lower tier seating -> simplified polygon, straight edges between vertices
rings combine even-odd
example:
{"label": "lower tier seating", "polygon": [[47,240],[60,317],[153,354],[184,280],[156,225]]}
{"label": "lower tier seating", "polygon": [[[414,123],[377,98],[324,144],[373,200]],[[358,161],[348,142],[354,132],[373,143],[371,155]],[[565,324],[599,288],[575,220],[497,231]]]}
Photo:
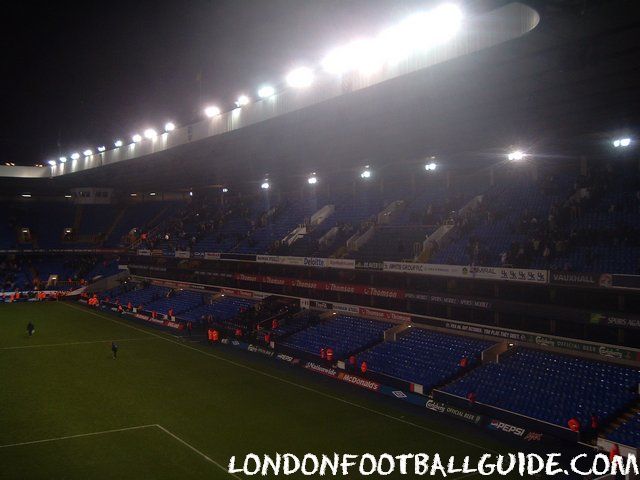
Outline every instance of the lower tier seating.
{"label": "lower tier seating", "polygon": [[394,342],[384,342],[363,353],[358,356],[358,362],[367,361],[368,370],[422,385],[427,391],[451,378],[460,371],[460,361],[466,357],[469,367],[479,362],[481,352],[492,345],[492,342],[434,332],[417,328],[412,328]]}
{"label": "lower tier seating", "polygon": [[553,424],[565,427],[571,418],[576,418],[584,429],[589,428],[591,415],[596,414],[602,423],[612,419],[638,397],[637,391],[640,380],[640,372],[630,368],[529,349],[518,348],[515,352],[502,357],[499,363],[492,363],[473,370],[467,375],[444,388],[444,392],[465,397],[471,392],[475,393],[477,402],[511,411]]}
{"label": "lower tier seating", "polygon": [[304,351],[313,355],[319,355],[321,348],[332,348],[336,359],[345,357],[351,353],[367,347],[383,340],[383,332],[392,327],[391,323],[372,320],[356,317],[337,315],[329,320],[296,333],[286,338],[282,345]]}

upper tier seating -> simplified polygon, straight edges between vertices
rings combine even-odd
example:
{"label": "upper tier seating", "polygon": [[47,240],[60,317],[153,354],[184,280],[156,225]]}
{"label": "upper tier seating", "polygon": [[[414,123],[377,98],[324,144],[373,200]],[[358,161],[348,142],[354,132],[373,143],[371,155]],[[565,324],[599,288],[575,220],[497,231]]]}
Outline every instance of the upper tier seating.
{"label": "upper tier seating", "polygon": [[460,371],[459,363],[462,358],[467,358],[469,367],[479,363],[481,352],[491,346],[492,342],[430,331],[418,328],[412,328],[402,334],[395,342],[384,342],[358,355],[358,362],[366,360],[369,370],[411,382],[423,385],[425,391],[429,391],[436,386],[451,378]]}
{"label": "upper tier seating", "polygon": [[477,402],[516,412],[537,419],[565,427],[571,418],[576,417],[585,429],[589,427],[591,414],[596,414],[603,423],[618,415],[621,410],[638,397],[637,390],[640,379],[640,372],[630,368],[529,349],[518,348],[514,353],[502,356],[499,363],[491,363],[475,369],[462,378],[445,387],[443,391],[462,397],[473,391],[476,395]]}
{"label": "upper tier seating", "polygon": [[293,334],[285,339],[281,344],[293,348],[304,351],[313,355],[319,355],[322,348],[332,348],[336,359],[345,357],[352,353],[382,341],[384,331],[392,327],[391,323],[350,316],[337,315],[329,320]]}

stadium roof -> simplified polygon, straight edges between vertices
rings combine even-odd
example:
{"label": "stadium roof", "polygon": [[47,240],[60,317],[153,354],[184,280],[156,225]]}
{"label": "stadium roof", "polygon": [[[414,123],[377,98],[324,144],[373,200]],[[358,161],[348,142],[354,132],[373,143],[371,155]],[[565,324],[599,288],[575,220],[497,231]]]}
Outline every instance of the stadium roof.
{"label": "stadium roof", "polygon": [[[329,85],[330,95],[310,88],[300,100],[305,108],[284,108],[285,113],[264,121],[260,118],[239,128],[218,134],[221,130],[206,131],[203,139],[153,153],[149,140],[142,156],[132,155],[128,160],[52,179],[57,188],[92,185],[140,188],[162,185],[168,188],[214,183],[231,184],[249,178],[256,180],[268,172],[272,175],[304,175],[312,170],[336,171],[346,166],[385,163],[443,153],[464,165],[492,160],[510,146],[524,143],[549,154],[561,144],[563,154],[589,152],[609,135],[637,124],[638,106],[632,91],[638,80],[633,60],[637,54],[638,21],[629,13],[626,3],[610,2],[589,15],[579,16],[565,12],[543,12],[541,25],[530,34],[509,42],[437,64],[341,95],[342,84]],[[488,14],[494,16],[506,11],[512,15],[511,20],[525,20],[511,37],[517,37],[534,27],[536,22],[530,9],[518,4]],[[170,134],[188,138],[190,130],[186,127]],[[208,120],[191,128],[192,137],[207,124]],[[244,109],[230,114],[229,125],[234,126],[233,116],[250,112]],[[17,167],[4,167],[2,171],[22,175]],[[12,180],[10,185],[24,190],[23,181]],[[106,154],[90,156],[98,165]],[[37,176],[47,176],[46,169],[37,169]]]}

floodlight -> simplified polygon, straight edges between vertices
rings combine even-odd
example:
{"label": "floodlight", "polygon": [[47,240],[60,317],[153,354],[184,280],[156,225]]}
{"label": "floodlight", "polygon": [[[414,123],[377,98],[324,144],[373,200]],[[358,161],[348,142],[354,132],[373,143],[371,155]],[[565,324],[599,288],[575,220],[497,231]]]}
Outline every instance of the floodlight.
{"label": "floodlight", "polygon": [[104,146],[100,146],[97,148],[98,152],[102,152],[101,153],[105,151],[106,149],[106,147]]}
{"label": "floodlight", "polygon": [[454,36],[459,30],[462,20],[462,12],[457,6],[450,4],[446,4],[428,12],[420,12],[410,16],[399,25],[400,30],[400,34],[406,46],[416,50],[423,50],[445,42]]}
{"label": "floodlight", "polygon": [[175,130],[176,127],[174,123],[172,122],[167,122],[164,127],[165,132],[170,132],[174,130]]}
{"label": "floodlight", "polygon": [[227,193],[229,191],[228,188],[223,188],[222,191],[223,193]]}
{"label": "floodlight", "polygon": [[220,108],[216,106],[207,106],[204,110],[205,115],[210,118],[219,115],[221,112]]}
{"label": "floodlight", "polygon": [[135,143],[137,143],[141,141],[142,140],[142,136],[138,134],[134,134],[132,137],[132,141]]}
{"label": "floodlight", "polygon": [[267,98],[273,96],[275,93],[275,88],[269,85],[263,85],[258,91],[258,96],[261,98]]}
{"label": "floodlight", "polygon": [[244,95],[240,95],[236,101],[235,102],[236,107],[239,108],[246,105],[250,102],[250,98],[248,96]]}
{"label": "floodlight", "polygon": [[72,195],[70,194],[66,194],[65,193],[64,198],[72,198]]}
{"label": "floodlight", "polygon": [[26,198],[31,198],[31,194],[27,193],[23,193],[22,195],[21,193],[21,197]]}
{"label": "floodlight", "polygon": [[525,155],[522,151],[518,150],[511,152],[507,155],[509,161],[519,161],[523,159]]}
{"label": "floodlight", "polygon": [[318,180],[314,173],[307,180],[308,184],[312,185],[316,184]]}
{"label": "floodlight", "polygon": [[409,41],[407,41],[405,33],[400,26],[395,26],[386,29],[379,34],[376,39],[377,48],[380,56],[383,60],[391,65],[395,65],[409,56],[411,52],[411,45]]}
{"label": "floodlight", "polygon": [[122,140],[119,140],[119,139],[114,142],[114,146],[117,148],[121,147],[123,144]]}
{"label": "floodlight", "polygon": [[152,196],[156,196],[156,193],[154,192],[150,192],[149,195]]}
{"label": "floodlight", "polygon": [[133,197],[137,197],[137,193],[130,193],[130,196]]}
{"label": "floodlight", "polygon": [[144,137],[148,139],[153,139],[158,136],[156,130],[149,128],[144,131]]}
{"label": "floodlight", "polygon": [[338,47],[327,54],[321,62],[322,68],[328,73],[337,75],[341,75],[348,72],[352,67],[352,60],[348,47]]}
{"label": "floodlight", "polygon": [[623,137],[625,138],[619,138],[612,141],[613,145],[615,148],[622,147],[627,147],[629,146],[631,142],[631,138],[627,137]]}
{"label": "floodlight", "polygon": [[49,160],[47,163],[51,166],[54,166],[58,163],[54,160]]}
{"label": "floodlight", "polygon": [[286,80],[288,85],[295,88],[302,88],[310,86],[313,82],[313,73],[311,69],[307,67],[300,67],[293,70],[287,75]]}
{"label": "floodlight", "polygon": [[85,149],[87,150],[83,151],[83,155],[85,156],[89,156],[93,155],[93,153],[91,149]]}
{"label": "floodlight", "polygon": [[74,153],[70,155],[70,157],[72,160],[76,160],[80,158],[80,154],[78,152],[74,152]]}
{"label": "floodlight", "polygon": [[372,174],[371,171],[368,166],[360,173],[361,178],[366,179],[370,178]]}
{"label": "floodlight", "polygon": [[264,181],[261,185],[261,188],[265,190],[269,189],[270,187],[270,185],[268,181]]}
{"label": "floodlight", "polygon": [[[67,160],[67,158],[63,156],[59,158],[59,160],[61,163],[65,163]],[[54,162],[55,164],[55,161]]]}
{"label": "floodlight", "polygon": [[437,167],[437,165],[435,162],[431,162],[425,165],[425,170],[430,171],[435,171]]}

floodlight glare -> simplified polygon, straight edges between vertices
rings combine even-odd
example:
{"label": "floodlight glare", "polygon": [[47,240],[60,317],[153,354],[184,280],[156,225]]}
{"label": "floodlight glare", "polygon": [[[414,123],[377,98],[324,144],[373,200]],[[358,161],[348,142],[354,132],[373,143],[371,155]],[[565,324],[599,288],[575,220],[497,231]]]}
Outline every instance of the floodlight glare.
{"label": "floodlight glare", "polygon": [[72,160],[76,160],[80,158],[80,154],[76,152],[74,152],[74,153],[70,155],[70,157]]}
{"label": "floodlight glare", "polygon": [[150,192],[149,195],[152,196],[156,196],[156,193],[154,192]]}
{"label": "floodlight glare", "polygon": [[395,26],[387,29],[380,33],[376,39],[377,48],[380,56],[384,61],[391,65],[395,65],[409,56],[411,52],[411,45],[408,40],[407,42],[405,33],[400,26]]}
{"label": "floodlight glare", "polygon": [[223,193],[227,193],[229,191],[228,188],[223,188],[222,191]]}
{"label": "floodlight glare", "polygon": [[152,139],[156,137],[157,135],[157,133],[154,129],[150,128],[149,128],[144,131],[144,137],[148,139]]}
{"label": "floodlight glare", "polygon": [[22,196],[20,197],[27,198],[31,198],[31,194],[25,193],[20,195]]}
{"label": "floodlight glare", "polygon": [[613,146],[617,148],[620,147],[621,143],[620,139],[617,139],[613,141]]}
{"label": "floodlight glare", "polygon": [[272,96],[275,94],[275,90],[272,86],[268,85],[266,85],[261,87],[258,91],[258,96],[261,98],[267,98]]}
{"label": "floodlight glare", "polygon": [[167,122],[164,127],[165,132],[170,132],[176,129],[174,122]]}
{"label": "floodlight glare", "polygon": [[89,156],[93,155],[93,153],[91,149],[86,149],[83,153],[84,156]]}
{"label": "floodlight glare", "polygon": [[328,74],[341,75],[347,73],[353,66],[352,62],[353,60],[348,47],[339,47],[328,53],[321,62],[322,67]]}
{"label": "floodlight glare", "polygon": [[382,67],[384,60],[381,55],[380,50],[375,40],[363,39],[352,42],[352,43],[349,47],[353,61],[353,66],[358,69],[361,73],[368,74],[376,72]]}
{"label": "floodlight glare", "polygon": [[366,179],[370,178],[371,176],[371,172],[368,166],[360,173],[361,178]]}
{"label": "floodlight glare", "polygon": [[518,150],[511,152],[507,155],[509,161],[519,161],[523,159],[525,155],[522,151]]}
{"label": "floodlight glare", "polygon": [[435,171],[437,167],[437,164],[433,162],[431,162],[425,165],[425,170],[430,171]]}
{"label": "floodlight glare", "polygon": [[433,33],[435,42],[442,43],[448,40],[452,37],[459,31],[462,21],[463,15],[461,10],[456,5],[450,4],[445,4],[438,7],[432,12],[434,29]]}
{"label": "floodlight glare", "polygon": [[97,148],[98,152],[104,152],[106,149],[106,147],[104,146],[100,146]]}
{"label": "floodlight glare", "polygon": [[47,163],[51,166],[55,166],[57,164],[55,160],[49,160]]}
{"label": "floodlight glare", "polygon": [[61,163],[65,163],[67,160],[67,158],[63,156],[64,157],[60,157],[59,160]]}
{"label": "floodlight glare", "polygon": [[308,178],[307,180],[308,184],[313,185],[317,183],[317,178],[314,173],[313,175]]}
{"label": "floodlight glare", "polygon": [[135,143],[137,143],[141,141],[142,140],[142,136],[138,134],[134,134],[132,137],[132,141]]}
{"label": "floodlight glare", "polygon": [[210,118],[219,115],[221,112],[220,108],[216,106],[207,106],[204,110],[205,115]]}
{"label": "floodlight glare", "polygon": [[66,194],[65,193],[64,198],[72,198],[72,195],[68,194]]}
{"label": "floodlight glare", "polygon": [[237,108],[239,108],[248,104],[250,101],[249,97],[245,95],[240,95],[236,101],[235,104]]}
{"label": "floodlight glare", "polygon": [[629,138],[624,138],[620,140],[620,146],[622,147],[626,147],[630,145],[631,141],[631,139]]}
{"label": "floodlight glare", "polygon": [[287,75],[286,80],[287,84],[292,87],[297,88],[302,88],[310,86],[313,82],[313,73],[311,69],[307,67],[300,67],[293,70]]}
{"label": "floodlight glare", "polygon": [[270,185],[268,181],[266,181],[262,183],[261,186],[262,189],[266,190],[270,188]]}
{"label": "floodlight glare", "polygon": [[462,12],[457,6],[450,4],[445,4],[429,12],[420,12],[412,15],[399,25],[405,42],[410,48],[418,50],[428,49],[438,44],[444,43],[454,36],[460,28],[462,20]]}
{"label": "floodlight glare", "polygon": [[121,147],[123,144],[122,140],[117,140],[114,142],[114,146],[117,148]]}

